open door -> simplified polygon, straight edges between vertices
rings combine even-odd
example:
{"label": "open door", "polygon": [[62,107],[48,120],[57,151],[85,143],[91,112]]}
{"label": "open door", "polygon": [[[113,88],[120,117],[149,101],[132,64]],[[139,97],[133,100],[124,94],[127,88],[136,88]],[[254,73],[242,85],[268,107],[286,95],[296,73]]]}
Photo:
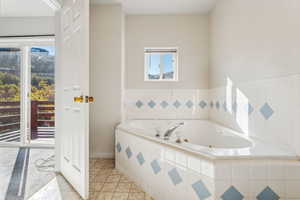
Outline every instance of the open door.
{"label": "open door", "polygon": [[84,199],[88,199],[89,187],[89,112],[89,36],[89,0],[64,0],[59,11],[57,12],[56,19],[60,24],[57,32],[58,58],[58,64],[56,72],[57,78],[56,91],[57,89],[56,98],[58,105],[56,106],[57,126],[56,132],[57,136],[58,160],[59,165],[58,169],[62,174]]}

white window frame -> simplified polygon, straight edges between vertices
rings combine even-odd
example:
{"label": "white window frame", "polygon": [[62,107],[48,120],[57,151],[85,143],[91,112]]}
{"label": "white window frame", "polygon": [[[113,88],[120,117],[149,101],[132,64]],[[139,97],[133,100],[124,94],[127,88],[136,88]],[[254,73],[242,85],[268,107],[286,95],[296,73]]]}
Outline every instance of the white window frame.
{"label": "white window frame", "polygon": [[[178,47],[151,47],[149,47],[144,48],[144,81],[151,82],[177,82],[178,80]],[[149,60],[148,60],[149,58],[146,51],[153,51],[154,54],[156,51],[161,54],[160,57],[160,78],[158,79],[149,79],[148,73],[149,65],[148,67]],[[173,68],[174,72],[173,79],[163,79],[163,68],[164,70],[163,61],[163,57],[165,51],[166,55],[168,53],[173,53],[174,55],[174,60],[175,60],[173,64],[174,70]]]}

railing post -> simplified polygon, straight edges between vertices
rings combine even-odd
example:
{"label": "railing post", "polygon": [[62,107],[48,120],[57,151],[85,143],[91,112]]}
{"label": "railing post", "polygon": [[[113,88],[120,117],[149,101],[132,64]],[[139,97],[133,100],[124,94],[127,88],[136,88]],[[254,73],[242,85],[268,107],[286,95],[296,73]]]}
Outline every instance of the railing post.
{"label": "railing post", "polygon": [[37,114],[38,108],[37,110],[38,105],[38,101],[31,101],[31,139],[36,139],[37,137],[37,133],[38,121],[37,123],[38,117],[38,112]]}

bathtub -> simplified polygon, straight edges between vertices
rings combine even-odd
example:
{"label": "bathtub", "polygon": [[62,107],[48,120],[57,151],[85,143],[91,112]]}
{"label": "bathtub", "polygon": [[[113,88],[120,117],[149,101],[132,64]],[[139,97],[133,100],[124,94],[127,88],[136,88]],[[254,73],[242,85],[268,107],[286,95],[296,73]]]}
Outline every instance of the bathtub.
{"label": "bathtub", "polygon": [[[120,124],[116,129],[116,167],[132,179],[157,200],[178,199],[200,200],[205,199],[225,199],[231,195],[242,197],[246,199],[254,199],[268,195],[276,195],[282,199],[287,198],[293,198],[300,199],[300,193],[298,189],[300,182],[300,164],[298,156],[287,148],[265,142],[207,120],[132,120]],[[179,128],[166,140],[163,135],[170,127],[183,122],[183,126]]]}

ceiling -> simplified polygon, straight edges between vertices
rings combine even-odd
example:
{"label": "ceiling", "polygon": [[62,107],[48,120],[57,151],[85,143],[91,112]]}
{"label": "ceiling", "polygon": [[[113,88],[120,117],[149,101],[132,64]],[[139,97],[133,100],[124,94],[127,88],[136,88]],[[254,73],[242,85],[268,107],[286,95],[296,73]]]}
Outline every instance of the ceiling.
{"label": "ceiling", "polygon": [[0,17],[25,17],[46,16],[54,16],[54,10],[50,8],[47,4],[45,0],[0,0]]}
{"label": "ceiling", "polygon": [[[142,14],[140,15],[171,14],[205,14],[209,12],[214,6],[217,0],[91,0],[91,3],[100,4],[114,4],[118,3],[122,4],[124,9],[125,13],[133,15]],[[0,0],[0,17],[25,17],[48,16],[54,16],[54,10],[50,8],[46,2],[50,0]]]}
{"label": "ceiling", "polygon": [[138,14],[146,15],[165,14],[205,14],[209,12],[215,5],[217,0],[91,0],[91,2],[97,4],[97,3],[104,4],[122,3],[124,10],[127,14],[137,15]]}

